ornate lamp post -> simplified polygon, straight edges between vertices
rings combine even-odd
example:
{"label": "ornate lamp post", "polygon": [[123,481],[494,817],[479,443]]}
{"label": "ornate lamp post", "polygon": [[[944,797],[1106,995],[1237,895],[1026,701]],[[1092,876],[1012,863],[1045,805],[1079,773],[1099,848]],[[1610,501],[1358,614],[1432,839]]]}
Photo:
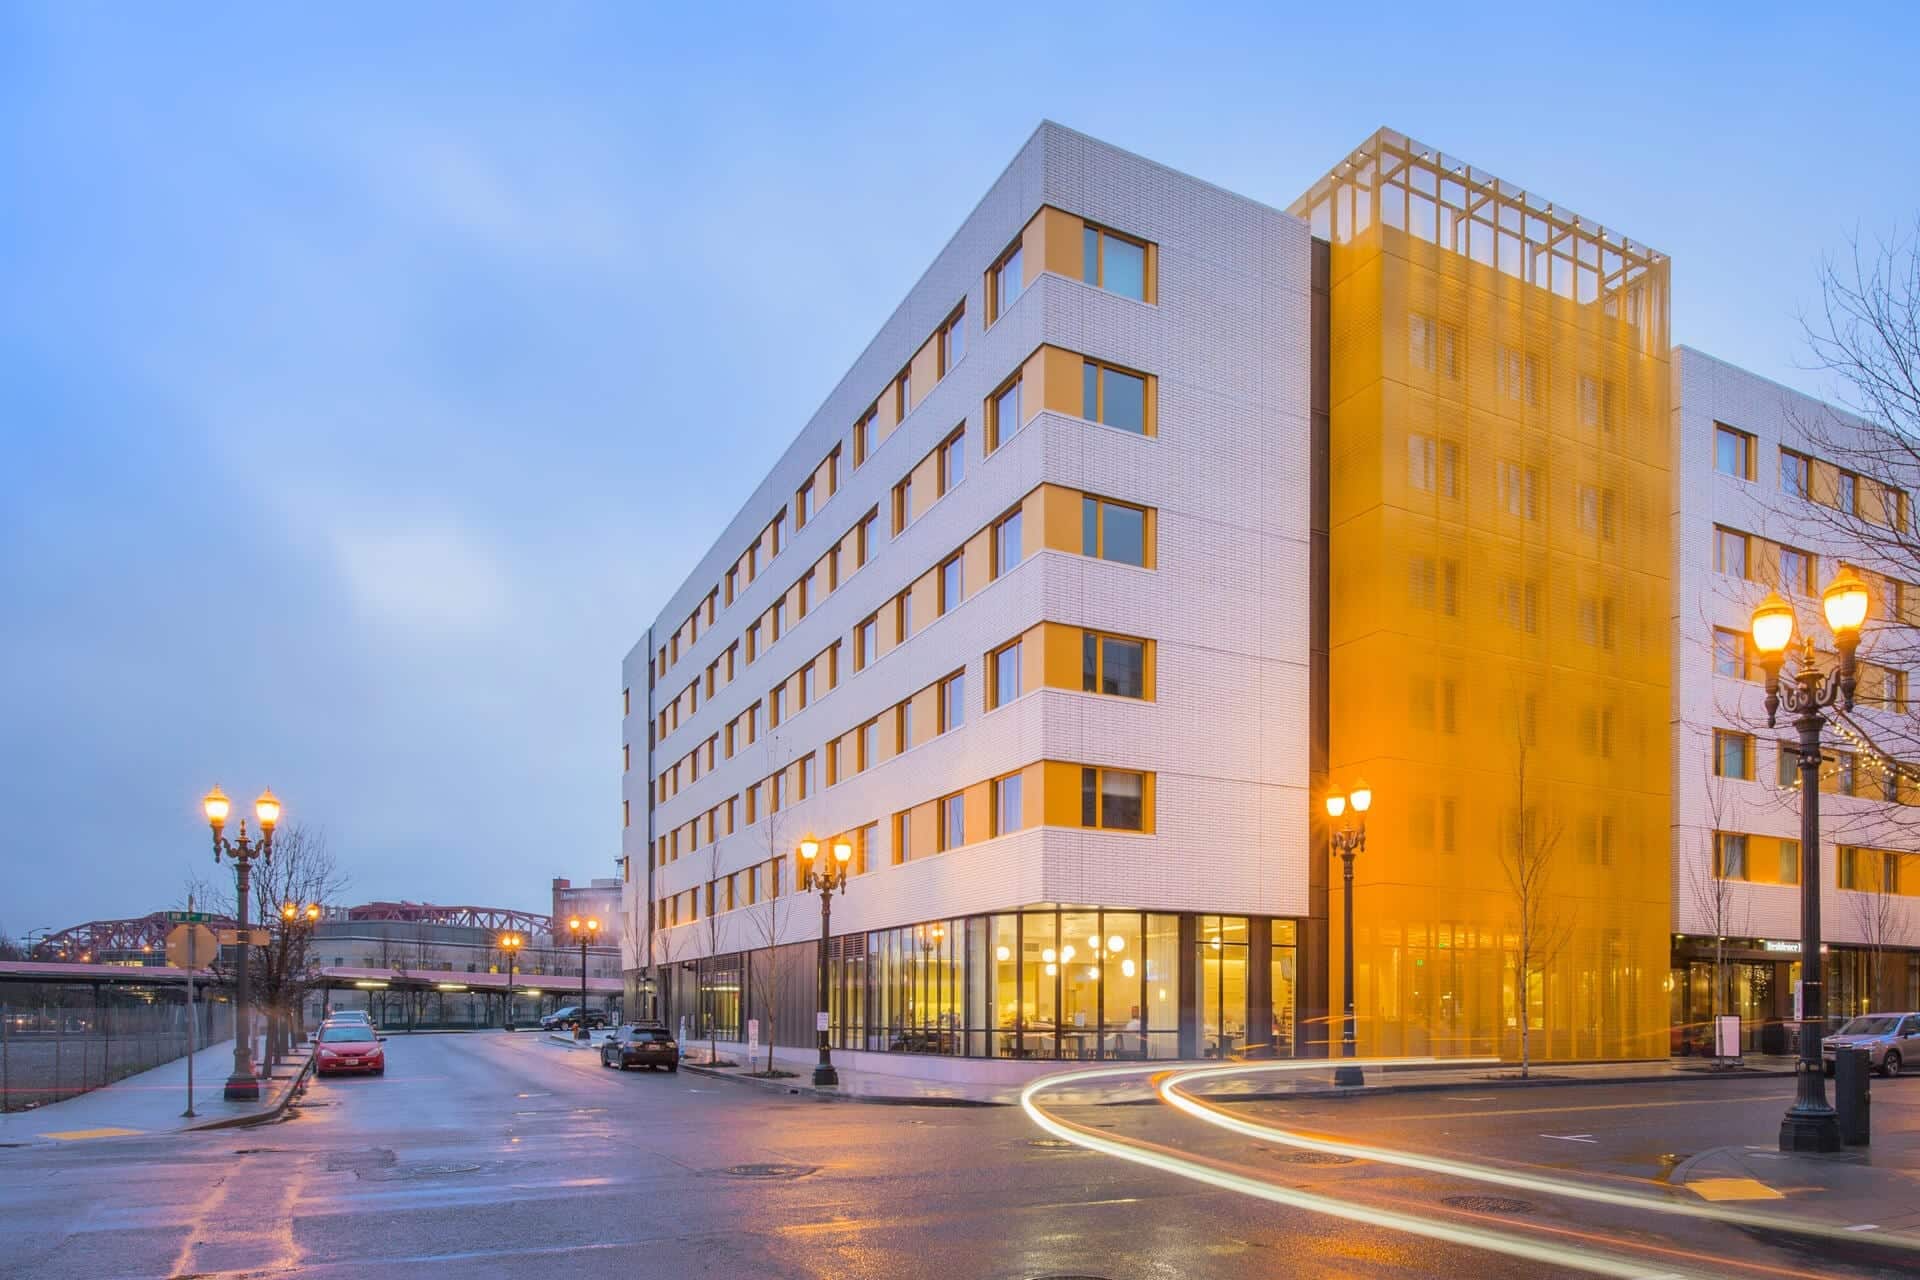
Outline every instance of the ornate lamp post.
{"label": "ornate lamp post", "polygon": [[509,1031],[513,1030],[513,1009],[515,964],[518,952],[525,944],[525,938],[518,934],[509,932],[500,936],[496,943],[506,955],[508,964],[504,1020],[504,1028]]}
{"label": "ornate lamp post", "polygon": [[1855,654],[1870,601],[1866,584],[1850,569],[1843,566],[1822,594],[1823,610],[1836,646],[1839,661],[1831,671],[1820,671],[1811,634],[1806,637],[1797,669],[1783,687],[1780,674],[1797,622],[1791,603],[1771,591],[1751,616],[1751,637],[1766,675],[1767,725],[1773,726],[1782,705],[1793,717],[1797,732],[1801,816],[1800,855],[1802,1000],[1796,1097],[1783,1118],[1778,1139],[1781,1151],[1833,1152],[1841,1147],[1836,1114],[1826,1098],[1820,1043],[1824,1016],[1823,966],[1820,911],[1819,771],[1825,708],[1852,709],[1856,681]]}
{"label": "ornate lamp post", "polygon": [[804,862],[801,885],[803,891],[818,890],[821,900],[821,928],[817,954],[817,1030],[818,1062],[811,1080],[816,1087],[838,1086],[837,1072],[831,1061],[829,1022],[829,950],[831,899],[835,890],[844,890],[847,882],[847,865],[854,854],[850,842],[834,841],[831,863],[823,861],[821,843],[809,836],[799,844],[799,853]]}
{"label": "ornate lamp post", "polygon": [[[1341,1039],[1341,1057],[1350,1059],[1355,1056],[1357,1039],[1354,987],[1353,902],[1353,864],[1355,855],[1365,848],[1365,815],[1371,804],[1371,790],[1365,783],[1357,781],[1349,792],[1330,794],[1324,800],[1329,819],[1341,819],[1350,809],[1358,818],[1358,825],[1346,821],[1330,832],[1331,849],[1343,860],[1344,884],[1343,907],[1344,911],[1343,954],[1344,1017]],[[1361,1086],[1364,1082],[1361,1068],[1349,1063],[1336,1068],[1334,1083],[1339,1086]]]}
{"label": "ornate lamp post", "polygon": [[600,923],[596,918],[589,918],[584,921],[576,917],[569,920],[569,928],[572,932],[573,940],[580,947],[581,955],[580,1016],[576,1023],[575,1039],[589,1039],[589,1032],[586,1024],[587,996],[587,959],[588,949],[597,939]]}
{"label": "ornate lamp post", "polygon": [[251,867],[255,857],[270,863],[273,833],[280,816],[280,803],[268,789],[256,800],[256,815],[262,833],[257,840],[250,840],[242,818],[238,839],[230,841],[222,835],[231,804],[217,785],[203,799],[203,810],[211,826],[214,855],[217,864],[224,854],[235,864],[237,887],[237,914],[243,940],[236,981],[235,1004],[235,1042],[233,1067],[224,1089],[228,1100],[257,1100],[260,1095],[259,1080],[255,1077],[248,1026],[251,958]]}

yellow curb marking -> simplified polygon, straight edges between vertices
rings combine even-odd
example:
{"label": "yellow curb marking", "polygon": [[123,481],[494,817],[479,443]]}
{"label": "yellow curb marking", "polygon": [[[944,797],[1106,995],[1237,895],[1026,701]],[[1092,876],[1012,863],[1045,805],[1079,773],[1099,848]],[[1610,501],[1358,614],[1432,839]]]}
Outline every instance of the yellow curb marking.
{"label": "yellow curb marking", "polygon": [[42,1133],[42,1137],[65,1141],[136,1135],[147,1131],[127,1128],[104,1127],[91,1129]]}
{"label": "yellow curb marking", "polygon": [[1683,1185],[1707,1201],[1771,1200],[1784,1199],[1784,1195],[1751,1177],[1717,1177],[1688,1181]]}

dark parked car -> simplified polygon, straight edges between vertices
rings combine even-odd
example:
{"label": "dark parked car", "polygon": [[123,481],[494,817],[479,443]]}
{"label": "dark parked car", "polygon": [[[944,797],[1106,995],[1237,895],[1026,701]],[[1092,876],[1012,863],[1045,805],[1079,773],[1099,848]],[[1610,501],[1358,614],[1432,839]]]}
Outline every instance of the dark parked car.
{"label": "dark parked car", "polygon": [[539,1024],[543,1030],[564,1029],[581,1020],[587,1028],[603,1028],[609,1026],[609,1018],[605,1011],[589,1009],[583,1012],[578,1006],[568,1006],[541,1017]]}
{"label": "dark parked car", "polygon": [[603,1067],[615,1067],[624,1070],[637,1066],[651,1068],[664,1066],[671,1072],[678,1072],[679,1050],[671,1032],[661,1024],[638,1024],[619,1027],[601,1046],[600,1055]]}

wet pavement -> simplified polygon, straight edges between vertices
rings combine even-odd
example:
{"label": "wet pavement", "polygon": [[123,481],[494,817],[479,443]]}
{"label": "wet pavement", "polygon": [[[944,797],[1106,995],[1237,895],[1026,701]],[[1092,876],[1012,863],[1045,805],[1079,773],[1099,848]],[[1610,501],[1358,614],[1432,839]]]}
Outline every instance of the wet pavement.
{"label": "wet pavement", "polygon": [[[1632,1210],[1488,1189],[1453,1175],[1334,1157],[1223,1132],[1160,1105],[1062,1106],[1060,1115],[1106,1138],[1233,1172],[1213,1185],[1046,1135],[1018,1108],[878,1107],[789,1096],[702,1076],[614,1072],[537,1034],[392,1035],[387,1077],[319,1081],[283,1121],[237,1131],[126,1137],[0,1149],[0,1273],[21,1277],[542,1276],[590,1271],[652,1277],[1105,1277],[1111,1280],[1261,1276],[1526,1277],[1580,1274],[1578,1269],[1383,1226],[1394,1213],[1548,1242],[1578,1253],[1632,1252],[1640,1275],[1897,1275],[1869,1241],[1852,1253],[1713,1222],[1651,1219]],[[1369,1142],[1394,1143],[1698,1201],[1697,1192],[1666,1185],[1673,1169],[1699,1153],[1770,1140],[1791,1082],[1757,1079],[1718,1085],[1600,1085],[1233,1104],[1236,1115]],[[1904,1134],[1920,1134],[1920,1079],[1875,1085],[1875,1117],[1892,1161]],[[1291,1195],[1340,1202],[1349,1216],[1259,1198],[1227,1185],[1242,1175]],[[1791,1185],[1775,1203],[1790,1210],[1813,1193]]]}

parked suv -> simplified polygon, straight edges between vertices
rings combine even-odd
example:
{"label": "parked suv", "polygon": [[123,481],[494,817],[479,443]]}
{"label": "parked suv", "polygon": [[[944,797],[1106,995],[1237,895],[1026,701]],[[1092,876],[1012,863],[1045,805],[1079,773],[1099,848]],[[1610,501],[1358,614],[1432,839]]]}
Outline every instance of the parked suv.
{"label": "parked suv", "polygon": [[1825,1070],[1828,1075],[1834,1074],[1837,1048],[1858,1048],[1867,1050],[1871,1066],[1885,1077],[1898,1076],[1906,1062],[1920,1063],[1920,1013],[1904,1013],[1866,1014],[1852,1018],[1835,1033],[1823,1039],[1821,1045]]}
{"label": "parked suv", "polygon": [[657,1024],[630,1024],[619,1028],[601,1045],[600,1056],[603,1067],[625,1070],[637,1066],[651,1068],[663,1066],[670,1072],[677,1072],[680,1052],[672,1034],[665,1026]]}
{"label": "parked suv", "polygon": [[577,1006],[568,1006],[541,1017],[539,1024],[543,1030],[565,1029],[578,1020],[588,1028],[603,1028],[609,1026],[609,1018],[605,1011],[589,1009],[583,1011]]}

